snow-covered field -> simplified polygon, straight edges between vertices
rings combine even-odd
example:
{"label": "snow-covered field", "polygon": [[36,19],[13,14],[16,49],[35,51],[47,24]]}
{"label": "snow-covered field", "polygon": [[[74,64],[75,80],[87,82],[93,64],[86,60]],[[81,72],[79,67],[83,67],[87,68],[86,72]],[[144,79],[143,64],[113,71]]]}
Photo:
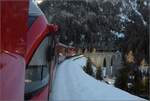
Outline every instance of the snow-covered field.
{"label": "snow-covered field", "polygon": [[140,98],[136,96],[130,94],[124,91],[107,84],[103,82],[97,80],[85,73],[82,68],[86,63],[86,58],[84,57],[80,57],[82,58],[75,59],[76,57],[69,59],[60,64],[57,68],[56,75],[55,79],[53,83],[52,92],[50,96],[50,101],[107,101],[145,101],[145,99]]}

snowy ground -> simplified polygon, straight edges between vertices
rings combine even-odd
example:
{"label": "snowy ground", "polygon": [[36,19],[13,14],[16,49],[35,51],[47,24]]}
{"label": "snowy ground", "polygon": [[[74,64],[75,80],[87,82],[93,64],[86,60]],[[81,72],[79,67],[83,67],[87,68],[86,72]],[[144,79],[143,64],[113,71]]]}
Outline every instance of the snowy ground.
{"label": "snowy ground", "polygon": [[76,59],[75,58],[77,57],[75,57],[65,61],[58,66],[57,69],[55,80],[53,83],[53,85],[52,92],[50,97],[50,101],[95,101],[113,101],[145,101],[145,100],[136,96],[130,94],[126,92],[114,87],[103,82],[97,80],[85,73],[82,68],[86,63],[86,58],[84,57]]}

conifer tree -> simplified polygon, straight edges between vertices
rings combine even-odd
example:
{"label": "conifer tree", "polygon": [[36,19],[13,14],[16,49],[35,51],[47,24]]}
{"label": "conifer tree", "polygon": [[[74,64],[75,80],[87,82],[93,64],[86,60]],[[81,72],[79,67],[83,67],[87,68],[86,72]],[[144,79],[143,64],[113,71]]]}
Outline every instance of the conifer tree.
{"label": "conifer tree", "polygon": [[84,71],[88,74],[92,76],[93,76],[94,72],[93,74],[92,63],[92,62],[90,58],[87,59],[86,67],[84,67]]}
{"label": "conifer tree", "polygon": [[99,67],[96,72],[96,79],[98,80],[102,80],[102,74],[101,67]]}

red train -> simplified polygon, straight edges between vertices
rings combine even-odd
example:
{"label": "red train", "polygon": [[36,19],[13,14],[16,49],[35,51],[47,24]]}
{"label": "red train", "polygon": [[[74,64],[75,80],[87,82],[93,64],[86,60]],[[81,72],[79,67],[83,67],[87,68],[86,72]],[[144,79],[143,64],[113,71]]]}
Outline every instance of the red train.
{"label": "red train", "polygon": [[69,46],[66,45],[61,43],[57,43],[55,47],[56,48],[57,58],[59,64],[61,62],[65,59],[76,55],[77,51],[77,49],[75,47]]}
{"label": "red train", "polygon": [[1,24],[0,31],[1,29],[0,40],[0,100],[4,101],[9,100],[17,101],[28,100],[48,100],[49,95],[51,90],[51,84],[54,73],[55,61],[56,59],[54,50],[55,46],[55,33],[58,29],[58,25],[49,25],[44,15],[38,7],[34,2],[30,0],[30,2],[27,0],[0,0],[1,14]]}

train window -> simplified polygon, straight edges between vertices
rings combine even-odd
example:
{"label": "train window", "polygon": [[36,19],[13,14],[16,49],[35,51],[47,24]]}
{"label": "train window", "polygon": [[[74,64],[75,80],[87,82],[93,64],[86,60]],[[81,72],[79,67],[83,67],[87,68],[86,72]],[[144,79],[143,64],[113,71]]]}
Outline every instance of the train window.
{"label": "train window", "polygon": [[49,72],[50,74],[50,62],[51,61],[47,60],[47,55],[49,56],[51,56],[47,54],[51,54],[52,51],[50,47],[51,47],[53,42],[52,41],[52,37],[48,36],[41,42],[41,43],[33,55],[32,59],[31,60],[27,66],[26,68],[25,79],[25,100],[26,100],[33,96],[33,94],[35,94],[48,84],[50,75]]}
{"label": "train window", "polygon": [[37,18],[39,16],[29,16],[28,19],[28,23],[29,27],[31,27],[33,23]]}

